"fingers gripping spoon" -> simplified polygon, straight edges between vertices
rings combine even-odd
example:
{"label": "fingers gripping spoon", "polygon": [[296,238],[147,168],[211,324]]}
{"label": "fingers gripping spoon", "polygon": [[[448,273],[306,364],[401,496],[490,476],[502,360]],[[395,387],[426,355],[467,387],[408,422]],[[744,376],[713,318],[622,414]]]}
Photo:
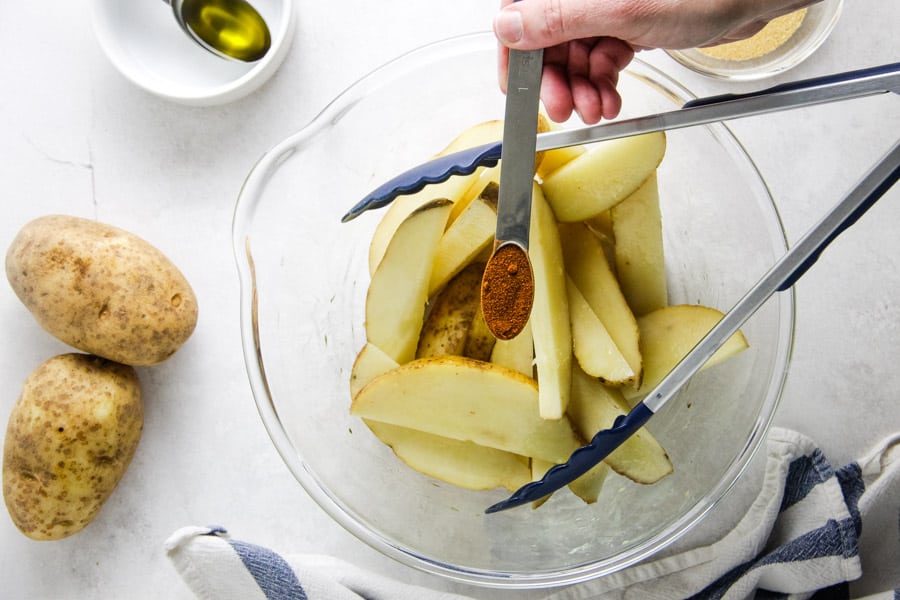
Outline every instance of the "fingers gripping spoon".
{"label": "fingers gripping spoon", "polygon": [[534,280],[528,250],[539,101],[543,50],[525,51],[510,50],[501,159],[503,166],[501,170],[495,241],[493,252],[485,267],[481,291],[481,304],[485,323],[496,338],[505,340],[513,338],[522,331],[532,308],[534,297]]}
{"label": "fingers gripping spoon", "polygon": [[642,426],[671,399],[730,336],[776,292],[787,290],[809,269],[829,243],[855,222],[900,178],[900,139],[887,154],[861,179],[854,189],[799,240],[734,306],[643,401],[639,402],[628,414],[618,417],[611,428],[598,432],[589,444],[575,451],[566,463],[552,467],[542,479],[525,485],[507,499],[488,507],[487,513],[497,512],[535,501],[575,480],[609,455]]}

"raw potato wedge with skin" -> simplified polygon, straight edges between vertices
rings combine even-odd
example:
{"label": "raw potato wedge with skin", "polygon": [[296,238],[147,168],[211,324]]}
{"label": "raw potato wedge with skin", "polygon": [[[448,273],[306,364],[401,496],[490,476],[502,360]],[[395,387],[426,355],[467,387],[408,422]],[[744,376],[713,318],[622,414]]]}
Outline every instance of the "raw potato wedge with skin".
{"label": "raw potato wedge with skin", "polygon": [[545,195],[559,221],[564,222],[584,221],[610,208],[634,192],[657,168],[665,155],[666,142],[664,133],[658,132],[610,140],[596,144],[593,148],[547,175],[541,184]]}
{"label": "raw potato wedge with skin", "polygon": [[582,370],[592,376],[612,384],[622,385],[634,382],[635,374],[602,323],[569,276],[566,279],[573,344],[573,353]]}
{"label": "raw potato wedge with skin", "polygon": [[497,215],[496,211],[497,195],[497,186],[489,186],[458,218],[450,224],[442,236],[437,248],[429,284],[429,296],[434,295],[454,276],[477,257],[484,249],[490,247],[496,229]]}
{"label": "raw potato wedge with skin", "polygon": [[[573,387],[568,414],[573,426],[582,437],[589,440],[599,431],[611,427],[618,416],[626,414],[631,409],[618,390],[610,388],[589,376],[576,366],[573,370]],[[603,461],[613,470],[637,483],[652,484],[673,471],[673,466],[664,449],[646,428],[642,427]]]}
{"label": "raw potato wedge with skin", "polygon": [[575,285],[604,326],[635,374],[634,388],[638,386],[642,377],[642,353],[640,345],[640,332],[633,314],[606,259],[606,254],[599,239],[582,223],[559,225],[567,272]]}
{"label": "raw potato wedge with skin", "polygon": [[384,257],[372,277],[366,299],[366,327],[367,339],[400,364],[410,361],[414,358],[423,321],[432,266],[438,242],[443,232],[451,205],[448,200],[435,200],[414,211],[397,229],[386,250]]}
{"label": "raw potato wedge with skin", "polygon": [[559,231],[554,215],[544,198],[539,186],[535,183],[533,191],[529,250],[534,276],[534,301],[530,319],[532,330],[537,378],[540,382],[540,415],[546,419],[558,419],[564,415],[569,398],[571,381],[572,343],[566,285],[566,277]]}
{"label": "raw potato wedge with skin", "polygon": [[636,317],[668,305],[668,296],[664,257],[662,226],[657,177],[654,172],[634,193],[611,209],[612,232],[615,240],[614,251],[617,276],[623,293]]}
{"label": "raw potato wedge with skin", "polygon": [[366,384],[377,376],[399,366],[399,364],[378,347],[371,343],[366,343],[357,356],[351,369],[350,384],[350,400],[354,397]]}
{"label": "raw potato wedge with skin", "polygon": [[593,504],[598,500],[604,483],[609,472],[609,466],[604,462],[600,462],[579,478],[568,485],[569,489],[578,497],[587,504]]}
{"label": "raw potato wedge with skin", "polygon": [[[414,194],[400,196],[393,201],[376,227],[369,248],[369,273],[373,274],[383,258],[386,249],[397,228],[410,214],[425,204],[437,198],[446,198],[456,204],[479,178],[485,167],[480,167],[470,175],[451,177],[443,182],[426,186],[423,190]],[[452,140],[442,151],[436,154],[434,159],[451,153],[502,139],[503,122],[499,120],[481,122],[471,127]]]}
{"label": "raw potato wedge with skin", "polygon": [[493,201],[494,206],[496,206],[497,196],[495,188],[499,186],[500,176],[500,163],[496,165],[488,168],[482,171],[478,179],[472,183],[466,192],[454,205],[451,211],[449,221],[451,225],[455,222],[458,217],[462,214],[475,199],[488,193],[491,187],[494,186]]}
{"label": "raw potato wedge with skin", "polygon": [[[609,472],[609,468],[606,463],[600,462],[568,485],[570,491],[587,504],[593,504],[598,500],[604,483]],[[537,459],[532,459],[532,480],[539,480],[555,464]],[[537,508],[549,499],[550,494],[533,503],[533,508]]]}
{"label": "raw potato wedge with skin", "polygon": [[[410,467],[428,476],[468,489],[489,489],[500,487],[514,490],[529,481],[530,471],[526,458],[502,451],[406,428],[364,419],[365,424],[380,441],[390,447],[399,458]],[[358,354],[351,375],[351,398],[374,378],[400,366],[374,345],[368,343]]]}
{"label": "raw potato wedge with skin", "polygon": [[[641,333],[645,372],[643,384],[637,389],[622,389],[625,398],[631,402],[651,391],[690,351],[712,328],[724,315],[720,310],[706,306],[685,304],[670,306],[648,313],[637,320]],[[749,344],[742,332],[738,331],[729,338],[704,365],[701,370],[721,363],[748,348]]]}
{"label": "raw potato wedge with skin", "polygon": [[366,424],[379,440],[391,448],[398,458],[411,468],[425,475],[466,489],[485,490],[501,487],[513,491],[532,480],[527,458],[504,451],[479,445],[468,441],[461,441],[368,419]]}
{"label": "raw potato wedge with skin", "polygon": [[437,295],[432,302],[421,331],[415,358],[422,358],[431,356],[462,355],[465,349],[472,322],[479,310],[480,288],[484,264],[472,263],[455,276]]}
{"label": "raw potato wedge with skin", "polygon": [[567,418],[552,420],[542,419],[538,412],[538,389],[535,381],[517,372],[495,365],[462,357],[442,357],[415,360],[376,377],[357,394],[351,405],[351,414],[367,419],[375,420],[498,449],[524,456],[536,457],[555,462],[564,462],[580,443]]}
{"label": "raw potato wedge with skin", "polygon": [[519,372],[528,377],[534,377],[534,362],[533,339],[530,319],[522,331],[516,336],[508,340],[497,340],[493,347],[490,358],[490,362]]}
{"label": "raw potato wedge with skin", "polygon": [[489,361],[492,352],[497,340],[488,327],[483,315],[480,302],[480,292],[478,307],[470,326],[462,355],[476,360]]}

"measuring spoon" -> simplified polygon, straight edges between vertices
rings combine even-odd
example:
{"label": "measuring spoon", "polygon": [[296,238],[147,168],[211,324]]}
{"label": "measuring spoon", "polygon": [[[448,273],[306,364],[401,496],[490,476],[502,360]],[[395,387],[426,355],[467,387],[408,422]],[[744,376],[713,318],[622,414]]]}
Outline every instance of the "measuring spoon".
{"label": "measuring spoon", "polygon": [[189,37],[206,50],[224,59],[253,62],[262,59],[271,47],[271,36],[266,22],[253,6],[245,0],[163,0],[169,4],[179,25]]}

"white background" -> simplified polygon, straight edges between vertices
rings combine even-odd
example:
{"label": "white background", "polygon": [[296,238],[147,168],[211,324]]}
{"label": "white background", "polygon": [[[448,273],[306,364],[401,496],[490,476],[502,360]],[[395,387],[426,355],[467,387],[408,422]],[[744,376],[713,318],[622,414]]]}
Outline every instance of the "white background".
{"label": "white background", "polygon": [[[451,588],[439,580],[395,565],[333,524],[294,481],[271,444],[257,414],[244,371],[238,328],[238,284],[230,243],[231,212],[243,177],[264,150],[307,123],[330,99],[362,75],[401,52],[452,35],[488,29],[497,4],[491,0],[350,2],[300,2],[294,46],[279,72],[253,96],[218,108],[188,108],[161,100],[135,87],[113,68],[93,38],[86,2],[7,2],[0,23],[0,245],[4,250],[23,223],[47,213],[64,213],[97,219],[129,230],[153,242],[177,263],[197,291],[202,313],[195,334],[171,362],[140,371],[146,402],[145,433],[130,468],[94,523],[71,539],[40,543],[26,539],[0,511],[0,596],[7,598],[185,598],[191,595],[164,555],[163,541],[184,525],[223,524],[235,537],[284,551],[333,554],[374,570],[434,587]],[[900,343],[900,189],[895,189],[831,247],[797,287],[798,308],[796,344],[787,389],[775,423],[804,432],[817,441],[834,464],[841,465],[862,455],[876,440],[900,428]],[[900,136],[900,98],[882,97],[735,122],[732,128],[754,158],[779,204],[790,241],[796,240]],[[900,60],[900,4],[894,0],[850,0],[834,34],[819,52],[796,69],[770,83]],[[5,422],[27,374],[49,356],[69,350],[41,330],[5,284],[0,287],[0,383],[0,422]],[[897,501],[863,531],[864,582],[854,589],[857,594],[900,585],[898,549],[880,531],[897,532]],[[658,51],[642,55],[700,95],[756,89],[760,84],[731,85],[694,75]],[[479,597],[509,597],[513,594],[454,586],[455,590]]]}

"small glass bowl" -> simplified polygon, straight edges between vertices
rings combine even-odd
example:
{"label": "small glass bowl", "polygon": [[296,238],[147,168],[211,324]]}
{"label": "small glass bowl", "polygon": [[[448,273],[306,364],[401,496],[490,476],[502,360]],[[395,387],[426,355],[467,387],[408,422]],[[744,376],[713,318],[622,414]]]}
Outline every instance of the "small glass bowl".
{"label": "small glass bowl", "polygon": [[[369,278],[368,245],[382,212],[369,212],[344,225],[340,218],[359,199],[391,177],[429,158],[465,127],[504,116],[504,100],[496,81],[496,40],[486,32],[435,43],[405,55],[366,76],[340,95],[312,122],[266,152],[248,174],[236,204],[232,232],[241,290],[240,328],[249,381],[263,423],[291,473],[329,516],[370,546],[404,564],[456,581],[501,588],[541,588],[575,583],[617,571],[662,550],[703,519],[745,472],[764,439],[782,391],[793,335],[793,293],[777,294],[742,327],[752,347],[727,363],[700,373],[648,425],[673,460],[675,472],[654,485],[643,486],[611,473],[596,504],[589,505],[563,490],[536,510],[526,507],[486,516],[484,509],[509,495],[506,490],[469,491],[428,478],[406,466],[350,412],[349,377],[355,356],[365,342],[364,307]],[[776,207],[751,159],[725,126],[718,124],[669,132],[667,153],[658,171],[671,303],[702,303],[727,311],[787,248]],[[672,110],[693,97],[681,85],[645,63],[636,60],[619,80],[627,117]],[[281,514],[278,519],[303,521],[303,515]]]}
{"label": "small glass bowl", "polygon": [[824,0],[808,7],[806,15],[799,27],[788,40],[770,52],[756,57],[743,60],[729,60],[711,56],[696,48],[684,50],[671,50],[666,53],[684,66],[698,73],[715,78],[733,81],[752,81],[774,76],[798,65],[815,52],[824,42],[837,24],[842,10],[843,0]]}

